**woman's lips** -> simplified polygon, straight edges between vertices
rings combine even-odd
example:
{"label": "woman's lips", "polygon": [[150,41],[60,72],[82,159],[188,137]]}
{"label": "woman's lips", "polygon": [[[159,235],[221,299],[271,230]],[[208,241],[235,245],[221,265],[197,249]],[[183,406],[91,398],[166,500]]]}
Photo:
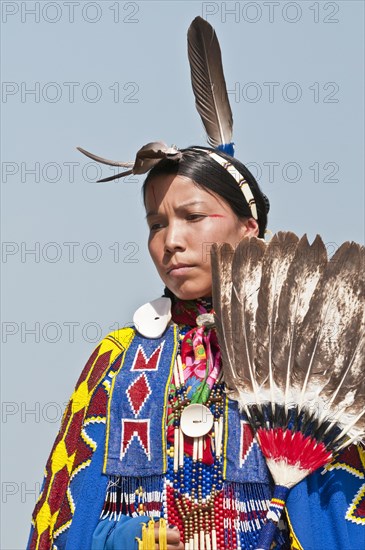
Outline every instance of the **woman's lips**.
{"label": "woman's lips", "polygon": [[188,274],[195,266],[182,266],[184,267],[179,267],[171,269],[168,273],[168,275],[175,277],[184,276]]}

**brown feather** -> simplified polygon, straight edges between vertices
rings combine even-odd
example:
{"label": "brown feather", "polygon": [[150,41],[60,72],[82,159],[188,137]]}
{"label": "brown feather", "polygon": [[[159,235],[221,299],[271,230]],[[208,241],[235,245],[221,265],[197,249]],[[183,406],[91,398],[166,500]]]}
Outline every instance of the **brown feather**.
{"label": "brown feather", "polygon": [[257,354],[256,359],[256,375],[261,384],[266,379],[269,385],[271,393],[274,389],[273,384],[273,354],[275,342],[274,338],[278,316],[279,300],[283,284],[286,278],[289,267],[294,257],[299,239],[294,233],[287,232],[287,233],[280,232],[272,238],[267,247],[266,253],[263,259],[261,284],[258,296],[258,305],[256,317]]}
{"label": "brown feather", "polygon": [[365,403],[364,399],[365,393],[365,379],[364,375],[365,369],[365,324],[364,318],[360,329],[361,335],[359,340],[355,345],[348,366],[344,373],[331,377],[330,383],[335,389],[333,395],[326,386],[322,393],[322,397],[335,413],[332,419],[337,421],[343,419],[346,414],[349,422],[358,417],[354,433],[365,435]]}
{"label": "brown feather", "polygon": [[233,366],[237,373],[237,378],[241,387],[255,391],[260,381],[255,378],[255,368],[254,364],[256,340],[255,320],[258,292],[260,286],[262,263],[262,258],[265,253],[267,244],[260,239],[255,237],[242,239],[235,250],[232,267],[232,298],[231,303],[233,339]]}
{"label": "brown feather", "polygon": [[208,136],[208,141],[211,146],[216,147],[222,144],[230,143],[232,139],[233,120],[227,92],[222,63],[220,46],[215,32],[209,23],[200,17],[196,17],[189,27],[188,34],[188,54],[191,72],[191,80],[197,108]]}
{"label": "brown feather", "polygon": [[122,162],[109,160],[102,157],[96,155],[80,147],[76,147],[81,153],[95,161],[100,163],[112,166],[125,167],[129,167],[133,166],[133,162]]}
{"label": "brown feather", "polygon": [[98,180],[97,179],[97,183],[102,183],[111,181],[129,175],[133,173],[133,170],[129,170],[124,172],[111,176]]}
{"label": "brown feather", "polygon": [[228,387],[233,388],[237,387],[237,379],[233,359],[233,346],[231,316],[232,269],[232,265],[234,249],[230,244],[226,243],[219,245],[216,242],[211,249],[212,281],[212,294],[213,306],[215,313],[215,323],[219,340],[223,363],[226,364],[225,377]]}
{"label": "brown feather", "polygon": [[173,160],[178,160],[182,158],[182,152],[172,147],[168,147],[164,142],[152,142],[143,146],[137,153],[135,163],[133,169],[133,174],[144,174],[155,166],[162,159],[167,158]]}
{"label": "brown feather", "polygon": [[[314,388],[326,404],[331,400],[341,408],[347,401],[355,415],[364,405],[356,395],[359,383],[363,379],[364,357],[364,248],[355,243],[346,242],[342,245],[327,265],[322,278],[313,295],[308,312],[303,322],[296,352],[296,376],[298,384],[303,386],[302,399]],[[353,395],[348,394],[352,391]]]}
{"label": "brown feather", "polygon": [[299,241],[293,258],[287,271],[287,275],[280,292],[277,320],[275,324],[274,340],[272,350],[273,375],[277,386],[284,390],[283,397],[287,404],[289,399],[289,388],[299,390],[295,385],[295,379],[293,375],[294,351],[298,334],[298,330],[308,310],[312,295],[327,263],[327,255],[325,246],[318,234],[311,246],[305,234]]}
{"label": "brown feather", "polygon": [[131,168],[130,170],[111,176],[98,180],[98,182],[106,182],[121,178],[128,175],[133,174],[140,175],[146,173],[154,167],[161,159],[166,158],[174,160],[178,160],[182,157],[182,153],[175,148],[167,146],[164,142],[159,141],[157,142],[152,142],[145,145],[137,152],[135,162],[119,162],[106,159],[93,154],[80,147],[76,147],[81,153],[98,162],[113,166],[119,166]]}

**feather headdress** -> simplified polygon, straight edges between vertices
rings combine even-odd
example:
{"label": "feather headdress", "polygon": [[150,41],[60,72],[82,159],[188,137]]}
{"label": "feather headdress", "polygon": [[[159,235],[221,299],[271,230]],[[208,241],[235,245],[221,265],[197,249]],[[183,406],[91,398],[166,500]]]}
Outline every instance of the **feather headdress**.
{"label": "feather headdress", "polygon": [[235,250],[228,244],[212,247],[213,301],[218,338],[221,347],[225,382],[231,397],[237,400],[253,428],[275,483],[275,491],[258,546],[261,550],[269,548],[290,488],[318,468],[330,462],[334,454],[350,443],[361,440],[365,433],[365,400],[364,357],[365,348],[364,267],[364,248],[355,243],[345,242],[329,260],[322,239],[318,236],[310,246],[306,236],[299,239],[295,234],[282,232],[275,235],[268,245],[256,238],[243,239]]}
{"label": "feather headdress", "polygon": [[[207,141],[211,146],[221,150],[232,156],[234,152],[232,139],[233,121],[223,70],[220,47],[215,31],[209,23],[200,17],[195,17],[188,30],[188,54],[191,72],[191,80],[196,102],[196,107],[207,133]],[[183,153],[174,147],[170,147],[161,141],[156,141],[147,144],[140,148],[136,155],[135,161],[124,162],[110,160],[92,153],[81,147],[76,147],[80,152],[95,161],[106,165],[127,168],[123,172],[98,180],[99,183],[107,182],[133,174],[145,174],[150,170],[161,160],[165,158],[177,161],[181,159]]]}
{"label": "feather headdress", "polygon": [[165,158],[175,159],[176,160],[181,158],[182,154],[180,151],[173,147],[168,147],[164,142],[159,141],[146,144],[138,151],[134,162],[122,162],[109,160],[91,153],[80,147],[76,148],[86,156],[100,163],[113,166],[128,168],[128,170],[112,176],[97,181],[101,183],[110,181],[133,174],[142,174],[146,173],[150,170],[161,160]]}

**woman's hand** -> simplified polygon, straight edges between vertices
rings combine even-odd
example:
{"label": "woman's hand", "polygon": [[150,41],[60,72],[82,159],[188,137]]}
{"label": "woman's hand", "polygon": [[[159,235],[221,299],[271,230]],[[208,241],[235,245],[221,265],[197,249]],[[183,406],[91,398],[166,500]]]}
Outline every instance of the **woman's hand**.
{"label": "woman's hand", "polygon": [[[180,539],[180,532],[176,526],[167,526],[166,530],[167,540],[167,550],[184,550],[184,545]],[[156,542],[155,550],[160,550],[159,541],[159,524],[160,523],[156,522],[155,527],[155,544]]]}

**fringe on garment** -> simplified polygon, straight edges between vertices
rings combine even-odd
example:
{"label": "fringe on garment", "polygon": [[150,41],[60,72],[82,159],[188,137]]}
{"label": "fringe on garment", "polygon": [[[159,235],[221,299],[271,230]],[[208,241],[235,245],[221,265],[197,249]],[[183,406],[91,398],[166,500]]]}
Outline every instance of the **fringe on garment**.
{"label": "fringe on garment", "polygon": [[[249,548],[258,540],[261,528],[264,524],[271,497],[271,489],[267,484],[257,483],[247,483],[225,482],[220,497],[221,505],[216,507],[215,511],[217,528],[223,535],[225,548]],[[103,508],[100,519],[118,520],[122,514],[134,517],[141,515],[147,515],[154,518],[161,518],[168,516],[165,488],[165,476],[155,476],[138,477],[110,476]],[[284,522],[280,522],[275,539],[276,548],[287,548],[288,536]]]}
{"label": "fringe on garment", "polygon": [[140,515],[148,515],[152,517],[161,517],[161,512],[163,500],[164,482],[164,476],[154,475],[153,476],[139,477],[109,476],[109,480],[108,484],[103,508],[100,519],[108,518],[118,520],[121,514],[133,517]]}

